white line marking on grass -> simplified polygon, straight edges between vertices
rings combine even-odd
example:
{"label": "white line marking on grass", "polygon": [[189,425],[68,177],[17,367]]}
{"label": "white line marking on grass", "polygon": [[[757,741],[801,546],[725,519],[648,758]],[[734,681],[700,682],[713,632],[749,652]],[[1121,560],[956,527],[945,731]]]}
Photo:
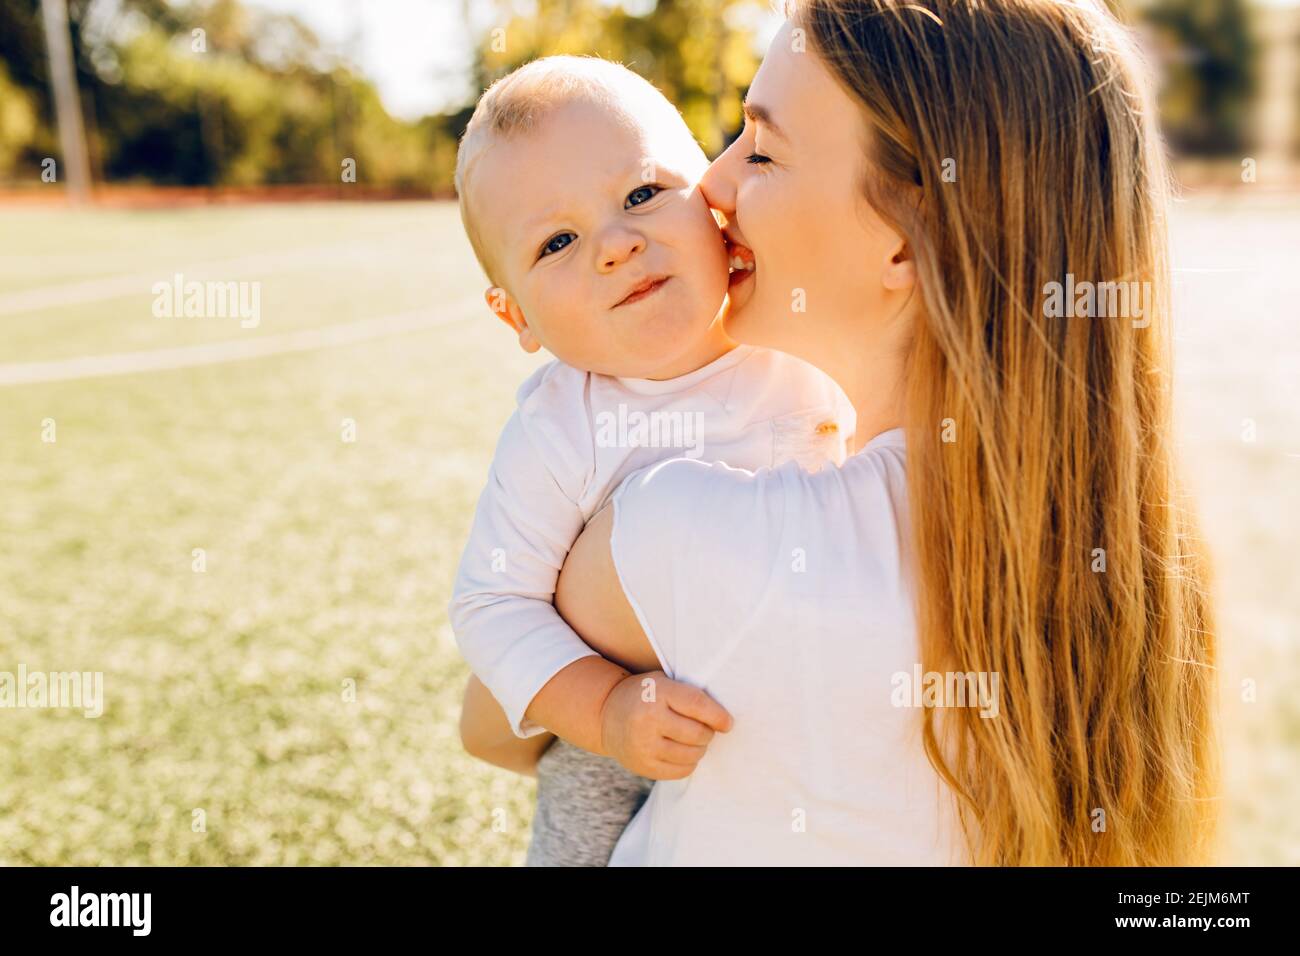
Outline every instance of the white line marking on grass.
{"label": "white line marking on grass", "polygon": [[80,304],[139,294],[143,295],[159,277],[146,274],[134,274],[79,281],[52,286],[45,286],[0,295],[0,316],[30,313],[61,306]]}
{"label": "white line marking on grass", "polygon": [[347,345],[469,320],[469,316],[431,314],[428,310],[417,310],[342,324],[268,336],[172,348],[79,357],[49,361],[0,365],[0,387],[64,381],[202,366]]}
{"label": "white line marking on grass", "polygon": [[163,269],[66,282],[0,294],[0,316],[30,313],[52,308],[131,296],[152,297],[152,286],[159,281],[171,282],[176,272],[195,279],[226,279],[237,276],[264,275],[297,269],[314,269],[322,266],[357,265],[370,260],[388,261],[388,251],[354,242],[346,242],[272,253],[261,253],[230,258],[169,266]]}

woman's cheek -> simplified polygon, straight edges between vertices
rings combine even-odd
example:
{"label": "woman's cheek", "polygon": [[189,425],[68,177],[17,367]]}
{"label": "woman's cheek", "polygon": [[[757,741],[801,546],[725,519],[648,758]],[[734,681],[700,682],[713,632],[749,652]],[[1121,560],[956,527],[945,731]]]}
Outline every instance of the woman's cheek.
{"label": "woman's cheek", "polygon": [[[809,194],[799,191],[792,177],[787,177],[787,187],[764,208],[763,238],[774,251],[772,277],[779,282],[790,302],[788,308],[803,312],[812,307],[812,300],[821,292],[823,272],[840,258],[841,249],[829,248],[824,240],[827,234],[827,207],[815,193]],[[759,256],[759,269],[766,265]]]}
{"label": "woman's cheek", "polygon": [[796,222],[799,213],[797,204],[784,202],[762,183],[755,183],[749,191],[741,219],[740,226],[755,255],[758,289],[764,289],[773,295],[782,289],[792,289],[800,285],[799,276],[797,243],[787,249],[786,237],[803,235],[802,226]]}

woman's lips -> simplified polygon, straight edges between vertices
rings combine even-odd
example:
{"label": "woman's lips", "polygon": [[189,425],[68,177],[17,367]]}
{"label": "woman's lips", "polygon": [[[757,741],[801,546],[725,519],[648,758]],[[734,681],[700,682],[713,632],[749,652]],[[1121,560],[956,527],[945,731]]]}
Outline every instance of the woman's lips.
{"label": "woman's lips", "polygon": [[632,292],[614,306],[615,308],[634,303],[653,295],[662,288],[671,277],[666,276],[647,280],[637,285]]}
{"label": "woman's lips", "polygon": [[754,277],[754,272],[752,268],[749,269],[733,268],[728,277],[728,287],[733,288],[742,283],[750,280]]}
{"label": "woman's lips", "polygon": [[729,261],[729,289],[753,277],[756,266],[754,253],[747,247],[728,239],[726,245]]}

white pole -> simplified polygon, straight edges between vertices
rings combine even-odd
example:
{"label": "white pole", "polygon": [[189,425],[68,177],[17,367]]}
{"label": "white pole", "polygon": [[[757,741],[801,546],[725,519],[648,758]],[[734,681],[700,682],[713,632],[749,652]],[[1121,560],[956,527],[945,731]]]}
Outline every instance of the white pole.
{"label": "white pole", "polygon": [[90,180],[89,165],[82,115],[80,109],[72,56],[66,5],[66,0],[42,0],[43,19],[63,165],[70,199],[74,203],[82,203],[88,197]]}

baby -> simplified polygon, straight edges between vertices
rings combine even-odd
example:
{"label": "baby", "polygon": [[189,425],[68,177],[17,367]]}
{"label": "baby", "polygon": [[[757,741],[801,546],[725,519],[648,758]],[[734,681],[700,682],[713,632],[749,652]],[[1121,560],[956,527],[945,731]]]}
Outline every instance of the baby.
{"label": "baby", "polygon": [[623,829],[649,793],[650,782],[611,759],[585,751],[548,735],[521,752],[519,739],[546,733],[526,715],[535,695],[562,670],[593,652],[557,614],[553,599],[560,567],[584,526],[629,474],[666,458],[687,456],[752,470],[793,459],[812,471],[827,461],[841,463],[854,427],[853,408],[836,385],[813,367],[782,353],[735,345],[721,325],[729,285],[752,279],[753,262],[733,258],[697,184],[709,163],[675,108],[647,81],[621,66],[595,58],[558,56],[531,62],[490,86],[479,102],[460,145],[456,181],[464,227],[490,283],[487,303],[530,353],[544,347],[556,358],[530,376],[517,393],[518,407],[503,429],[462,559],[449,612],[458,644],[475,675],[467,692],[461,735],[481,741],[495,733],[497,742],[470,747],[477,755],[528,773],[535,759],[539,786],[528,865],[605,865]]}

